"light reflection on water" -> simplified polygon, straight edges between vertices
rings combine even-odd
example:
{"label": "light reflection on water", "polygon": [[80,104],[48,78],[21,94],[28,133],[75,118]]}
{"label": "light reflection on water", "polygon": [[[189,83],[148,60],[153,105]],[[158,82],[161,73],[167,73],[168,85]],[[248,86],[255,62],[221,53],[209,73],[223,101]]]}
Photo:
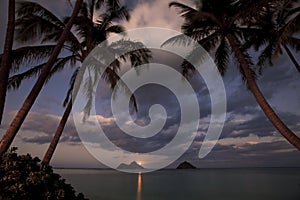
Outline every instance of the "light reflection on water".
{"label": "light reflection on water", "polygon": [[247,200],[264,200],[268,199],[277,200],[300,200],[300,168],[259,168],[257,169],[210,169],[188,170],[164,170],[148,173],[141,174],[123,173],[113,170],[97,170],[59,169],[54,170],[68,180],[66,181],[73,185],[76,191],[84,193],[86,197],[92,200],[159,200],[180,200],[184,199],[193,200],[197,200],[201,199],[208,200],[234,200],[238,199]]}
{"label": "light reflection on water", "polygon": [[142,173],[138,173],[137,189],[137,196],[136,200],[142,200]]}

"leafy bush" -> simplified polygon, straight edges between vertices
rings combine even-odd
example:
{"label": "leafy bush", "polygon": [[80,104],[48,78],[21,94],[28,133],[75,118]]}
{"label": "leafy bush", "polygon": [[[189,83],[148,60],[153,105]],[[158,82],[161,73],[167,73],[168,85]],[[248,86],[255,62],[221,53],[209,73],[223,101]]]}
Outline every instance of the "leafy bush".
{"label": "leafy bush", "polygon": [[18,149],[13,147],[10,151],[4,154],[0,158],[0,200],[44,200],[85,200],[84,196],[80,192],[77,196],[73,188],[70,184],[66,184],[64,179],[61,178],[60,175],[53,173],[52,167],[48,166],[41,166],[40,161],[37,157],[33,158],[28,154],[26,155],[17,155],[16,150]]}

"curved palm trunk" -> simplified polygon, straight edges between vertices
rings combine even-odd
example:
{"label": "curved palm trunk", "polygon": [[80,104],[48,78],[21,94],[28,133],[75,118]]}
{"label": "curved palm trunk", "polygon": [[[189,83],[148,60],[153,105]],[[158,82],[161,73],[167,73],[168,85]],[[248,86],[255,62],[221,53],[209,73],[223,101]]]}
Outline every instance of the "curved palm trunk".
{"label": "curved palm trunk", "polygon": [[300,74],[300,65],[299,64],[293,55],[289,48],[285,45],[283,45],[284,48],[288,55],[290,59],[291,60],[298,71]]}
{"label": "curved palm trunk", "polygon": [[[58,126],[54,136],[49,146],[45,155],[44,156],[42,163],[44,165],[49,165],[59,141],[64,129],[72,109],[72,99],[69,102],[61,120]],[[83,61],[87,55],[92,51],[94,46],[93,44],[92,37],[93,39],[92,31],[90,26],[88,26],[87,31],[86,43],[86,47],[87,47],[83,55],[84,58]],[[92,22],[93,18],[94,5],[92,2],[91,8],[90,6],[92,19],[90,19]],[[75,99],[78,91],[76,91],[73,95],[73,97],[72,98]],[[82,80],[82,73],[80,76],[81,82]]]}
{"label": "curved palm trunk", "polygon": [[240,50],[235,39],[234,38],[231,34],[229,34],[226,36],[233,51],[238,60],[241,65],[243,71],[246,78],[247,83],[250,90],[254,96],[257,102],[265,114],[271,122],[281,134],[283,136],[293,145],[299,150],[300,150],[300,139],[285,125],[274,111],[265,98],[259,88],[253,76],[249,67],[249,65],[245,59],[243,54]]}
{"label": "curved palm trunk", "polygon": [[75,18],[78,14],[80,10],[83,0],[77,0],[71,17],[68,22],[62,34],[59,39],[55,48],[52,54],[47,63],[43,69],[38,79],[33,87],[31,91],[25,100],[22,106],[16,115],[8,128],[5,133],[0,142],[0,155],[1,155],[8,150],[12,142],[20,128],[28,113],[35,101],[45,82],[64,44],[64,43],[68,36],[72,26]]}
{"label": "curved palm trunk", "polygon": [[51,159],[57,146],[57,145],[62,134],[72,109],[72,100],[70,100],[67,106],[60,122],[58,126],[54,136],[49,146],[45,155],[44,156],[42,163],[44,165],[49,165]]}
{"label": "curved palm trunk", "polygon": [[0,123],[1,125],[4,110],[6,95],[7,90],[7,86],[11,65],[12,50],[14,34],[15,26],[15,0],[9,0],[8,13],[8,21],[5,41],[4,50],[1,62],[0,73]]}
{"label": "curved palm trunk", "polygon": [[[54,136],[49,146],[45,155],[44,156],[42,163],[44,165],[49,165],[59,141],[64,129],[72,109],[72,98],[69,102],[61,120],[58,126]],[[93,40],[93,34],[90,26],[89,25],[87,29],[86,42],[86,49],[83,55],[83,61],[87,55],[92,51],[94,47]],[[93,20],[94,9],[94,5],[95,6],[93,2],[91,2],[90,11],[91,9],[91,14],[92,18],[88,20]],[[73,99],[74,101],[77,95],[78,89],[78,88],[77,89],[73,94]],[[82,82],[83,75],[82,73],[79,73],[78,81],[79,79],[82,80],[78,82]]]}
{"label": "curved palm trunk", "polygon": [[81,70],[78,72],[77,77],[77,81],[75,85],[74,85],[72,97],[69,101],[69,102],[64,112],[63,116],[60,121],[54,136],[49,146],[45,155],[44,156],[42,163],[45,167],[45,165],[49,165],[54,153],[59,141],[64,129],[71,112],[73,104],[73,102],[76,98],[80,85],[81,82],[83,78],[84,70],[86,68],[82,68],[81,66]]}

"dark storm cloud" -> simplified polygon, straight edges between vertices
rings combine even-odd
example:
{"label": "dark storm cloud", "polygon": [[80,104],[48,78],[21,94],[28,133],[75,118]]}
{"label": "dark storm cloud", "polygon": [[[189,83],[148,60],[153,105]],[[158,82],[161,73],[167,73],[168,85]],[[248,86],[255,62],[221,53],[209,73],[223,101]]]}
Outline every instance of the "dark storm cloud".
{"label": "dark storm cloud", "polygon": [[[177,131],[181,116],[180,109],[180,105],[175,95],[167,88],[154,84],[149,84],[139,88],[139,89],[135,91],[135,97],[138,104],[138,112],[133,114],[136,118],[136,123],[146,125],[151,122],[148,114],[150,107],[155,104],[159,104],[163,106],[167,113],[168,117],[165,125],[159,134],[147,139],[133,138],[125,134],[114,124],[104,125],[103,129],[109,139],[118,146],[132,152],[149,152],[161,148],[170,142],[173,138]],[[210,113],[210,101],[207,89],[201,77],[199,75],[195,77],[192,77],[190,81],[195,92],[199,100],[199,106],[201,110],[201,118],[207,117]],[[97,113],[106,117],[112,117],[110,105],[111,98],[111,92],[103,86],[98,86],[96,101],[97,102],[96,107]],[[181,68],[182,58],[164,51],[153,50],[153,58],[152,63],[159,63],[168,66],[170,66],[180,72]],[[144,72],[142,69],[140,73],[147,73],[147,68]],[[171,79],[173,77],[165,77]],[[99,83],[103,85],[103,82]]]}
{"label": "dark storm cloud", "polygon": [[177,131],[178,127],[176,126],[171,126],[167,128],[165,126],[161,132],[155,135],[155,136],[143,139],[144,138],[136,138],[126,134],[119,129],[115,123],[110,124],[102,126],[103,130],[108,138],[117,146],[125,150],[132,152],[138,153],[142,153],[151,152],[159,149],[163,147],[171,141],[175,135]]}
{"label": "dark storm cloud", "polygon": [[[161,104],[169,112],[170,120],[167,121],[167,127],[172,125],[180,120],[180,108],[179,103],[175,95],[171,91],[170,89],[164,87],[157,84],[149,84],[141,87],[138,90],[134,91],[134,94],[138,105],[138,109],[137,113],[134,113],[138,119],[149,120],[148,117],[149,108],[154,104]],[[201,112],[201,117],[207,117],[210,113],[210,100],[208,91],[206,86],[203,80],[199,74],[195,74],[197,75],[190,77],[189,81],[195,92],[197,96],[199,101],[199,105]],[[171,67],[181,73],[182,72],[182,68],[181,64],[183,60],[178,56],[165,51],[151,49],[153,57],[150,63],[158,63],[167,66]],[[111,91],[106,87],[100,86],[97,91],[96,102],[97,102],[96,107],[98,113],[107,117],[111,117],[112,115],[110,105],[112,97],[111,96]],[[147,68],[146,68],[138,73],[147,73]],[[172,77],[165,77],[168,79],[172,79]],[[103,86],[103,81],[99,83]]]}

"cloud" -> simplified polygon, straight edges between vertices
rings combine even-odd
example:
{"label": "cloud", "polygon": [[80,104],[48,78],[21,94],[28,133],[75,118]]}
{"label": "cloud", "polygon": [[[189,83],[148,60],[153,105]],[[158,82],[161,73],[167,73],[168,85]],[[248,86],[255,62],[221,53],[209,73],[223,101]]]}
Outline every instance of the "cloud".
{"label": "cloud", "polygon": [[[61,119],[61,117],[57,115],[40,112],[30,112],[24,122],[19,132],[18,137],[20,137],[23,142],[28,143],[45,144],[51,142],[58,125]],[[61,137],[60,142],[80,142],[78,135],[73,122],[72,117],[70,117],[64,129],[63,133]],[[16,111],[11,111],[5,117],[5,121],[2,128],[3,132],[8,125],[8,121],[15,115]]]}
{"label": "cloud", "polygon": [[156,27],[167,28],[175,30],[180,31],[180,27],[183,21],[178,15],[178,14],[174,8],[169,8],[168,4],[172,1],[170,0],[163,0],[165,1],[157,0],[152,0],[148,1],[144,0],[136,1],[136,2],[135,6],[131,13],[131,20],[128,22],[124,23],[124,26],[128,29],[136,28],[151,27]]}
{"label": "cloud", "polygon": [[190,149],[179,159],[168,167],[175,167],[181,162],[185,160],[192,161],[192,163],[201,168],[213,168],[252,167],[300,167],[300,152],[294,148],[289,144],[285,141],[275,141],[273,142],[260,142],[255,144],[247,143],[247,142],[239,145],[227,144],[223,144],[217,143],[212,152],[202,159],[198,158],[199,147],[200,143],[194,143]]}
{"label": "cloud", "polygon": [[[198,155],[199,149],[205,136],[209,122],[211,104],[206,86],[200,76],[196,76],[190,79],[197,94],[201,111],[201,117],[200,126],[195,141],[187,153],[180,160],[193,160],[199,167],[278,166],[300,166],[299,154],[276,130],[264,115],[251,93],[242,81],[239,72],[231,63],[229,69],[224,78],[224,83],[226,87],[228,109],[227,114],[227,120],[219,142],[208,156],[204,160],[199,160]],[[98,92],[103,95],[96,98],[96,104],[98,119],[102,124],[104,131],[112,142],[118,146],[132,152],[147,152],[162,148],[174,138],[180,120],[179,103],[172,93],[165,88],[154,85],[148,85],[136,91],[139,108],[136,121],[141,124],[149,123],[148,111],[152,104],[160,103],[167,110],[168,118],[162,131],[153,137],[145,139],[134,138],[124,133],[113,123],[110,106],[111,92],[100,87]],[[67,87],[62,88],[63,81],[67,84],[63,75],[57,75],[61,78],[54,79],[42,94],[33,110],[26,119],[17,138],[19,146],[32,153],[41,155],[51,140],[61,117],[61,107],[58,107]],[[287,59],[281,57],[274,67],[266,67],[262,76],[258,77],[258,83],[263,93],[272,106],[282,119],[295,133],[300,134],[300,126],[299,122],[300,114],[300,98],[299,75]],[[129,2],[132,12],[132,20],[123,24],[129,29],[150,26],[155,26],[174,29],[180,32],[180,27],[183,21],[174,8],[169,8],[168,4],[171,0],[164,1],[158,0],[136,0]],[[59,166],[65,165],[64,159],[73,154],[79,155],[77,159],[73,156],[70,167],[76,163],[82,164],[82,159],[89,155],[80,144],[80,140],[71,117],[66,126],[60,141],[60,146],[56,155],[59,159]],[[69,14],[71,10],[66,0],[59,0],[49,1],[43,0],[38,2],[53,11],[59,16],[64,16]],[[176,57],[160,52],[156,52],[154,61],[167,65],[179,70],[181,61]],[[0,7],[4,10],[0,14],[1,19],[0,28],[0,51],[5,35],[7,1],[0,1]],[[9,95],[8,106],[16,109],[14,104],[21,102],[31,85],[27,83],[17,95]],[[15,112],[10,110],[0,131],[4,131]],[[61,99],[56,99],[59,95]]]}

